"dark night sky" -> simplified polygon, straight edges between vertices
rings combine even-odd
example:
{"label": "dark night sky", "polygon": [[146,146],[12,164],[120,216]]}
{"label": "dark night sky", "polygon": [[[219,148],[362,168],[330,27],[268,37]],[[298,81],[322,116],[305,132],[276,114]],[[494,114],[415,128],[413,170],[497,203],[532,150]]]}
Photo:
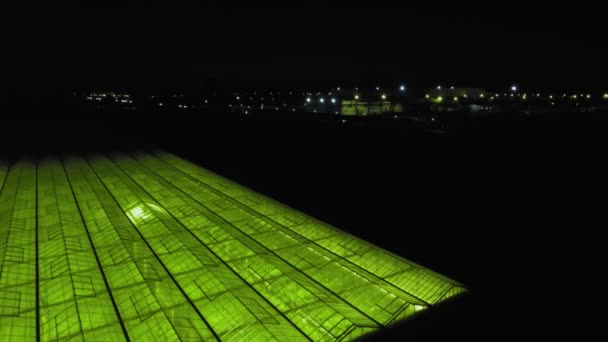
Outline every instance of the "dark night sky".
{"label": "dark night sky", "polygon": [[588,14],[593,11],[541,11],[512,3],[475,10],[471,7],[445,8],[438,4],[424,8],[324,6],[311,4],[305,7],[220,8],[209,6],[186,10],[129,8],[72,8],[16,14],[5,39],[8,47],[2,69],[9,81],[60,81],[67,85],[76,81],[159,84],[171,81],[197,82],[213,77],[223,81],[279,81],[294,84],[326,84],[381,80],[423,83],[454,82],[469,85],[515,82],[540,86],[602,88],[608,76],[605,60],[608,54],[602,39],[601,20]]}

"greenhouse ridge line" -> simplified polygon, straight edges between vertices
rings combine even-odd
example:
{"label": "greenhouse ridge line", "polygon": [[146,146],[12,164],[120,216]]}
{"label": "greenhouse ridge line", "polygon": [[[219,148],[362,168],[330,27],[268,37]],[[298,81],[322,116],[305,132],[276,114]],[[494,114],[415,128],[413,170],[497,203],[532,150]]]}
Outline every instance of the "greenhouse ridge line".
{"label": "greenhouse ridge line", "polygon": [[[349,260],[345,259],[339,255],[305,236],[282,224],[262,213],[245,205],[245,204],[202,180],[194,177],[189,173],[162,158],[158,158],[155,154],[152,157],[166,164],[202,186],[227,198],[244,210],[253,212],[257,215],[261,216],[275,225],[282,227],[292,233],[297,235],[302,239],[306,240],[333,255],[337,258],[341,259],[355,267],[367,273],[367,271],[361,268],[359,265],[355,264]],[[428,305],[432,305],[433,304],[411,293],[407,293],[411,296],[420,300]],[[368,272],[372,276],[382,281],[376,274]],[[400,287],[386,280],[383,280],[398,288]]]}
{"label": "greenhouse ridge line", "polygon": [[[149,249],[156,258],[161,266],[163,267],[168,275],[175,284],[191,306],[197,313],[205,323],[215,337],[219,340],[221,340],[217,334],[209,324],[202,314],[194,304],[177,281],[174,276],[170,272],[154,250],[149,244],[147,240],[143,236],[137,227],[132,224],[135,230],[140,236]],[[103,185],[107,192],[114,200],[119,207],[121,207],[119,203],[116,199],[114,195],[110,192],[105,183],[94,168],[91,166],[89,161],[85,160],[87,164],[92,171],[98,178],[101,184]],[[131,222],[131,220],[128,221]]]}
{"label": "greenhouse ridge line", "polygon": [[[114,296],[108,283],[107,277],[104,270],[102,266],[97,252],[95,248],[92,248],[97,264],[102,276],[105,285],[111,300],[112,304],[117,316],[123,332],[127,341],[130,341],[129,335],[116,303]],[[89,228],[83,216],[82,211],[79,204],[75,194],[73,188],[69,175],[62,160],[60,162],[65,177],[68,184],[76,206],[78,208],[79,216],[87,234],[87,237],[91,246],[94,246],[94,244],[89,231]]]}
{"label": "greenhouse ridge line", "polygon": [[[156,178],[159,183],[167,183],[170,185],[163,185],[167,188],[173,188],[173,192],[177,194],[180,198],[186,197],[186,199],[192,202],[196,205],[199,205],[212,215],[211,216],[227,225],[231,226],[234,229],[239,232],[244,236],[247,235],[237,227],[225,219],[214,212],[214,211],[181,190],[181,189],[167,181],[155,172],[142,164],[137,160],[132,159],[133,162],[139,165],[144,169],[147,169]],[[278,255],[268,248],[249,237],[251,241],[261,248],[267,251],[268,253],[284,263],[294,268],[298,273],[307,278],[312,282],[323,288],[330,293],[340,299],[340,296],[312,278],[300,270],[298,270],[286,260]],[[379,326],[383,325],[382,324],[363,312],[347,301],[341,298],[342,300],[364,316]],[[247,284],[252,288],[251,284]],[[199,240],[198,237],[194,236]]]}
{"label": "greenhouse ridge line", "polygon": [[39,205],[38,194],[38,168],[36,164],[35,198],[35,227],[36,231],[35,236],[35,260],[36,272],[35,276],[36,288],[36,341],[40,342],[41,339],[40,334],[41,329],[40,326],[40,294],[39,257],[39,221],[38,209]]}
{"label": "greenhouse ridge line", "polygon": [[0,164],[0,318],[0,340],[33,341],[76,338],[93,341],[105,336],[117,341],[178,340],[319,341],[349,341],[416,314],[466,290],[462,285],[390,253],[171,154],[151,154],[132,152],[88,155],[73,154]]}
{"label": "greenhouse ridge line", "polygon": [[[211,249],[205,246],[209,252],[215,256],[219,260],[248,286],[252,290],[256,293],[262,298],[280,314],[288,321],[292,324],[294,328],[301,332],[303,336],[305,336],[312,341],[303,331],[295,325],[279,310],[266,298],[257,290],[252,286],[240,275],[236,272],[219,256]],[[137,186],[151,198],[158,202],[151,194],[136,181],[119,165],[110,158],[108,160],[112,161],[116,167],[120,169],[124,174],[127,177]],[[205,244],[202,241],[182,224],[180,220],[179,220],[167,210],[167,214],[171,216],[177,223],[195,239],[203,245]]]}
{"label": "greenhouse ridge line", "polygon": [[[177,186],[171,185],[177,191],[203,207],[219,220],[233,227],[237,230],[244,234],[240,229],[222,217],[218,215],[212,210],[189,195],[185,193],[180,189]],[[339,298],[341,297],[336,293],[300,270],[296,270],[302,275],[334,295]],[[342,299],[355,310],[359,311],[363,315],[380,326],[383,324],[376,320],[365,313],[352,304],[347,301]],[[289,265],[296,268],[286,260],[265,246],[260,244],[261,247],[280,260]],[[166,182],[160,175],[153,170],[142,164],[137,159],[133,161],[141,165],[149,170],[157,177],[161,179]]]}

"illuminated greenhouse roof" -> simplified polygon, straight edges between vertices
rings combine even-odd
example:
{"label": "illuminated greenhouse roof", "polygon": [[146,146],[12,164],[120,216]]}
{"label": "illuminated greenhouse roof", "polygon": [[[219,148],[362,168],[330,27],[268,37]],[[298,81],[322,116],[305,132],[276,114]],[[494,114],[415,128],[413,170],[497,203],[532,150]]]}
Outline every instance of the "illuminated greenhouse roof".
{"label": "illuminated greenhouse roof", "polygon": [[168,153],[78,157],[42,160],[37,164],[24,160],[10,165],[0,163],[0,341],[16,340],[175,341],[221,340],[226,341],[346,341],[388,325],[464,291],[462,285],[341,231]]}

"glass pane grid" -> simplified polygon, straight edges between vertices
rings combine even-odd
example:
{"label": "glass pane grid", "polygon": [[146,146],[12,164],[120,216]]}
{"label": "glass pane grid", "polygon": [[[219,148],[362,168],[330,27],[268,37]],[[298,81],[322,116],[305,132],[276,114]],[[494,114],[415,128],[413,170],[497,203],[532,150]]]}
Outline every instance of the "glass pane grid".
{"label": "glass pane grid", "polygon": [[35,340],[146,341],[152,340],[211,341],[348,341],[388,325],[466,291],[461,284],[332,227],[171,154],[162,152],[149,154],[48,158],[39,162],[21,161],[11,165],[0,163],[0,340]]}

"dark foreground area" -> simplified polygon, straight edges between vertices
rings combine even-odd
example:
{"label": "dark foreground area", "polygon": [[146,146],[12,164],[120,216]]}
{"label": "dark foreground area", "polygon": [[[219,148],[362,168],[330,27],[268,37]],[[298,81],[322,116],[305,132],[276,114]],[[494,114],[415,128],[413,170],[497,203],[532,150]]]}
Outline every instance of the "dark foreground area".
{"label": "dark foreground area", "polygon": [[459,122],[458,129],[434,133],[410,125],[381,122],[351,123],[219,115],[198,116],[169,114],[159,117],[133,112],[84,114],[75,119],[66,115],[59,119],[51,113],[28,113],[3,120],[0,145],[6,158],[55,152],[160,148],[174,153],[335,226],[465,284],[471,293],[369,338],[380,340],[416,340],[526,338],[555,336],[584,338],[592,330],[571,328],[581,322],[590,327],[594,320],[587,310],[601,294],[597,281],[603,247],[601,215],[604,210],[605,182],[604,155],[606,115],[581,113],[546,116],[517,116]]}

